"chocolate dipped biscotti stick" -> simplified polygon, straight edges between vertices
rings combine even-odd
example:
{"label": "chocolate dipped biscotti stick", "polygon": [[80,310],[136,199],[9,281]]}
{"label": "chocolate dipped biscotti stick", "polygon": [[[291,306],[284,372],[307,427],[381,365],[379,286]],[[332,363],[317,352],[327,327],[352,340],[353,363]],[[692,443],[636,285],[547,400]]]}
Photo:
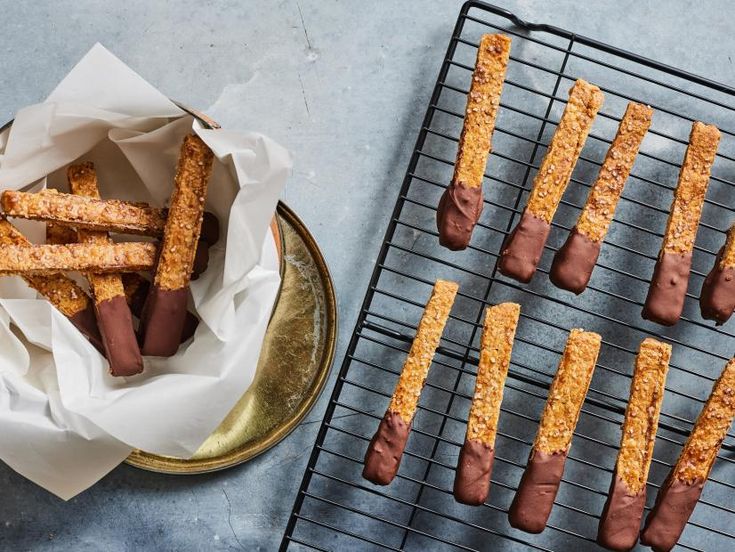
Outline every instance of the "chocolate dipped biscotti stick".
{"label": "chocolate dipped biscotti stick", "polygon": [[[130,376],[143,372],[143,362],[134,329],[131,312],[125,299],[125,294],[120,273],[101,274],[89,271],[86,275],[92,293],[98,326],[103,340],[110,371],[113,376]],[[96,199],[100,199],[95,168],[92,162],[69,166],[67,173],[68,181],[73,194]],[[114,243],[107,232],[81,229],[76,231],[79,243],[102,245]]]}
{"label": "chocolate dipped biscotti stick", "polygon": [[683,309],[690,273],[694,245],[712,167],[720,139],[720,131],[713,125],[706,125],[700,122],[693,122],[688,145],[680,172],[660,252],[654,270],[642,314],[643,318],[668,326],[675,324],[679,319]]}
{"label": "chocolate dipped biscotti stick", "polygon": [[580,79],[575,82],[569,93],[569,100],[543,160],[535,177],[527,204],[520,221],[506,239],[502,247],[498,267],[501,273],[524,283],[529,282],[535,272],[549,234],[552,220],[566,188],[597,113],[603,102],[604,97],[599,88]]}
{"label": "chocolate dipped biscotti stick", "polygon": [[148,295],[140,323],[140,331],[143,355],[172,356],[177,351],[186,321],[188,290],[197,245],[201,231],[209,178],[212,171],[214,155],[207,145],[196,135],[190,134],[183,141],[158,264],[156,270],[153,285]]}
{"label": "chocolate dipped biscotti stick", "polygon": [[659,417],[671,352],[671,346],[648,337],[640,345],[630,389],[630,396],[622,428],[621,442],[607,500],[603,509],[599,525],[597,539],[598,544],[611,550],[624,551],[632,549],[637,542],[646,499],[646,486],[652,458]]}
{"label": "chocolate dipped biscotti stick", "polygon": [[654,507],[648,515],[641,537],[641,543],[651,547],[657,552],[666,552],[675,546],[698,501],[706,481],[715,462],[717,455],[735,416],[735,359],[731,359],[714,385],[711,393],[696,421],[691,433],[683,447],[676,463],[659,490]]}
{"label": "chocolate dipped biscotti stick", "polygon": [[650,126],[653,112],[649,106],[635,103],[629,103],[594,184],[591,189],[579,218],[563,246],[556,253],[549,273],[550,279],[557,287],[579,294],[586,288],[598,258],[603,241],[613,218],[616,207],[632,168],[642,141]]}
{"label": "chocolate dipped biscotti stick", "polygon": [[563,473],[564,466],[581,409],[594,371],[602,339],[599,334],[572,328],[556,374],[552,382],[536,436],[529,457],[527,465],[508,513],[511,526],[530,533],[540,533],[545,527],[555,499]]}
{"label": "chocolate dipped biscotti stick", "polygon": [[[62,274],[55,273],[47,275],[38,275],[20,274],[27,284],[46,298],[52,305],[69,319],[72,323],[100,352],[105,352],[97,325],[93,304],[87,293],[72,280]],[[4,256],[4,252],[9,246],[22,247],[34,247],[17,228],[4,218],[0,218],[0,258]]]}
{"label": "chocolate dipped biscotti stick", "polygon": [[718,325],[724,324],[730,317],[735,309],[735,224],[728,229],[725,245],[719,251],[712,269],[704,280],[700,296],[700,306],[702,318],[715,320]]}
{"label": "chocolate dipped biscotti stick", "polygon": [[465,441],[460,452],[454,484],[454,497],[459,502],[470,505],[481,505],[488,496],[493,463],[496,434],[505,381],[510,363],[513,343],[520,312],[520,305],[513,303],[503,303],[487,309],[481,340],[481,351],[473,399],[469,414]]}
{"label": "chocolate dipped biscotti stick", "polygon": [[437,224],[440,244],[452,250],[465,249],[469,243],[472,232],[480,216],[483,206],[482,183],[487,160],[492,146],[492,136],[509,58],[511,38],[500,34],[485,34],[480,41],[465,112],[465,116],[452,181],[441,197],[437,213]]}
{"label": "chocolate dipped biscotti stick", "polygon": [[388,485],[397,473],[406,444],[421,392],[458,290],[458,285],[453,281],[437,280],[433,288],[431,297],[427,303],[389,405],[381,422],[367,449],[364,461],[363,478],[379,485]]}

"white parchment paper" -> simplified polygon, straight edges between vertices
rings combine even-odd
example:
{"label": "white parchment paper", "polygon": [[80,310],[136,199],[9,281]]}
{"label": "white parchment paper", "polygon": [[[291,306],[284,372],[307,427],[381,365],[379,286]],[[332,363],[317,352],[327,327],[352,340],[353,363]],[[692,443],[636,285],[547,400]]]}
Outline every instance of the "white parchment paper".
{"label": "white parchment paper", "polygon": [[[170,196],[181,140],[193,129],[214,151],[216,159],[206,207],[220,218],[222,239],[211,249],[208,271],[191,284],[192,308],[202,319],[194,337],[171,359],[145,357],[145,373],[131,378],[110,377],[106,361],[79,333],[67,319],[17,277],[0,278],[0,458],[19,473],[66,500],[95,483],[137,448],[162,455],[191,456],[248,388],[254,376],[261,344],[280,282],[276,249],[268,226],[291,166],[289,153],[263,134],[204,129],[193,119],[103,47],[96,44],[44,102],[20,110],[10,131],[0,136],[0,189],[56,187],[66,191],[66,166],[78,160],[95,162],[102,197],[144,201],[163,206]],[[15,220],[16,225],[33,241],[43,242],[44,224]]]}

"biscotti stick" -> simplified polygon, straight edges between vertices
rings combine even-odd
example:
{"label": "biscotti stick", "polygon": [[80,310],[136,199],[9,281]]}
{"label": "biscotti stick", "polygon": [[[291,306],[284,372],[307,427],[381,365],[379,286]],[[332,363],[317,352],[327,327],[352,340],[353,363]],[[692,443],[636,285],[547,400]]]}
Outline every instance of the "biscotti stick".
{"label": "biscotti stick", "polygon": [[720,133],[716,126],[693,122],[688,145],[680,172],[660,252],[655,267],[642,314],[643,318],[668,326],[676,323],[680,318],[684,304],[692,261],[692,253],[712,167],[720,139]]}
{"label": "biscotti stick", "polygon": [[96,272],[101,273],[153,270],[158,250],[154,244],[141,242],[127,242],[108,245],[80,244],[55,245],[51,244],[35,245],[9,245],[4,247],[0,255],[0,275],[17,274],[24,276],[33,275],[49,276],[64,271]]}
{"label": "biscotti stick", "polygon": [[611,550],[624,551],[632,549],[637,541],[646,500],[646,485],[652,458],[659,417],[671,352],[671,346],[648,337],[641,343],[636,360],[636,365],[630,389],[630,396],[624,419],[620,446],[607,500],[600,519],[597,540],[598,544]]}
{"label": "biscotti stick", "polygon": [[398,471],[402,456],[409,434],[412,421],[416,412],[420,395],[446,323],[459,286],[451,281],[437,280],[418,326],[415,337],[404,364],[397,384],[386,412],[368,447],[364,461],[363,477],[376,484],[387,485],[392,481]]}
{"label": "biscotti stick", "polygon": [[73,228],[62,224],[48,222],[50,223],[46,223],[46,244],[56,244],[58,245],[63,244],[76,243],[78,239],[77,231]]}
{"label": "biscotti stick", "polygon": [[599,334],[572,328],[556,374],[550,387],[547,400],[525,470],[508,513],[511,526],[532,533],[539,533],[545,528],[563,473],[565,462],[579,416],[595,367],[602,339]]}
{"label": "biscotti stick", "polygon": [[614,215],[615,210],[637,155],[641,143],[651,124],[653,110],[648,106],[635,103],[629,103],[613,141],[607,153],[596,180],[589,193],[585,205],[575,226],[570,233],[565,243],[557,252],[554,258],[549,275],[552,282],[558,287],[579,294],[586,288],[598,258],[602,244]]}
{"label": "biscotti stick", "polygon": [[731,359],[728,363],[713,387],[711,394],[696,421],[694,427],[683,448],[676,463],[658,492],[654,507],[648,515],[641,537],[641,543],[651,547],[657,552],[668,551],[676,544],[698,501],[706,481],[715,462],[717,455],[735,416],[735,359]]}
{"label": "biscotti stick", "polygon": [[481,351],[473,399],[469,414],[465,441],[460,452],[454,484],[454,496],[457,501],[471,505],[481,505],[486,499],[489,492],[497,427],[504,386],[510,363],[513,343],[520,312],[520,305],[513,303],[503,303],[487,309],[481,340]]}
{"label": "biscotti stick", "polygon": [[[23,274],[21,275],[28,285],[45,297],[58,310],[68,318],[72,323],[100,352],[104,351],[94,312],[93,304],[86,292],[72,280],[61,274],[53,274],[46,276],[35,276]],[[8,246],[33,247],[20,231],[4,218],[0,218],[0,259],[4,254]]]}
{"label": "biscotti stick", "polygon": [[703,282],[700,298],[700,306],[702,317],[706,319],[715,320],[718,326],[725,323],[730,317],[735,309],[735,224],[728,229],[725,243],[718,253],[713,267]]}
{"label": "biscotti stick", "polygon": [[197,244],[201,230],[209,178],[212,171],[214,154],[198,136],[190,134],[183,141],[159,259],[152,287],[148,295],[141,319],[140,330],[143,354],[157,356],[171,356],[177,351],[186,321],[188,290]]}
{"label": "biscotti stick", "polygon": [[580,79],[575,82],[569,93],[569,100],[543,160],[535,177],[527,204],[520,221],[506,239],[502,247],[498,267],[501,273],[522,282],[529,282],[535,272],[550,230],[552,220],[566,188],[597,113],[603,102],[604,97],[599,88]]}
{"label": "biscotti stick", "polygon": [[492,136],[509,58],[511,39],[505,35],[495,34],[485,34],[480,42],[466,107],[463,127],[459,143],[453,178],[441,198],[437,212],[437,224],[440,244],[452,250],[465,249],[469,243],[473,229],[479,219],[483,205],[482,183],[487,160],[492,146]]}
{"label": "biscotti stick", "polygon": [[[103,341],[112,376],[131,376],[143,371],[143,362],[133,325],[132,315],[125,299],[125,294],[120,274],[115,273],[103,274],[88,272],[86,276],[92,293],[98,325]],[[96,199],[100,199],[95,168],[92,162],[69,166],[67,173],[70,188],[73,194]],[[113,243],[107,232],[81,229],[77,230],[79,243],[103,245]]]}

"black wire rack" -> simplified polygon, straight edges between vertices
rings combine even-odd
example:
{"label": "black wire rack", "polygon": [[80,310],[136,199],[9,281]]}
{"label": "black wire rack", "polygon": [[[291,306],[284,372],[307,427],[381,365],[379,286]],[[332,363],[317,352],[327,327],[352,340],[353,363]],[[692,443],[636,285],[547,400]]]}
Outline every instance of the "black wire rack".
{"label": "black wire rack", "polygon": [[[674,461],[713,383],[733,353],[735,321],[719,328],[700,318],[698,292],[732,221],[735,204],[735,89],[551,26],[526,23],[503,9],[478,2],[466,2],[458,17],[349,346],[283,537],[281,549],[347,550],[362,549],[415,550],[594,550],[597,526],[614,466],[635,356],[641,339],[653,335],[674,345],[649,483],[647,509]],[[546,530],[539,535],[527,535],[508,526],[507,511],[525,465],[543,405],[569,330],[575,326],[598,332],[604,337],[601,353],[577,428],[560,490]],[[512,36],[511,57],[486,174],[484,211],[467,250],[453,253],[439,246],[435,223],[437,201],[451,177],[476,50],[482,33],[499,32]],[[520,216],[535,173],[565,105],[568,90],[578,77],[600,86],[606,98],[554,221],[548,245],[532,283],[523,286],[498,274],[495,265],[503,240]],[[663,328],[640,317],[691,125],[695,119],[718,125],[723,136],[713,172],[694,251],[693,267],[683,317],[675,327]],[[456,503],[450,491],[474,386],[483,308],[504,301],[517,301],[523,306],[502,406],[490,496],[485,505],[473,508]],[[629,100],[650,104],[656,113],[623,195],[588,289],[578,297],[552,287],[547,276],[552,257],[574,223]],[[435,278],[455,279],[461,288],[424,390],[398,476],[389,487],[376,487],[361,478],[362,460],[369,441],[383,415]],[[729,433],[701,499],[678,545],[683,550],[735,550],[735,509],[731,498],[735,485],[735,438]]]}

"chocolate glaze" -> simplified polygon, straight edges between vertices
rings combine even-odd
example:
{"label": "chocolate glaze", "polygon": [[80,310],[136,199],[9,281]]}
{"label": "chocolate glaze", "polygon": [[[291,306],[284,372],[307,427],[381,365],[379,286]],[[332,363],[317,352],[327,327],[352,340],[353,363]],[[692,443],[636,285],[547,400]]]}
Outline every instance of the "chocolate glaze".
{"label": "chocolate glaze", "polygon": [[437,212],[437,224],[440,244],[451,250],[461,250],[466,248],[470,241],[472,232],[481,214],[483,207],[483,198],[482,187],[467,187],[461,182],[453,181],[444,192],[440,200]]}
{"label": "chocolate glaze", "polygon": [[528,212],[524,211],[521,220],[506,239],[502,247],[498,267],[501,273],[524,283],[528,283],[534,275],[550,231],[550,224]]}
{"label": "chocolate glaze", "polygon": [[565,460],[567,455],[566,451],[551,453],[542,452],[532,449],[527,465],[508,513],[510,525],[518,529],[531,533],[539,533],[544,530],[556,496],[564,469]]}
{"label": "chocolate glaze", "polygon": [[193,336],[197,328],[199,323],[199,319],[195,315],[188,311],[187,311],[183,330],[181,338],[180,343],[184,343]]}
{"label": "chocolate glaze", "polygon": [[719,326],[726,322],[730,317],[735,309],[735,268],[731,268],[721,269],[719,265],[723,251],[722,247],[718,253],[713,267],[705,279],[702,288],[700,296],[700,306],[702,317],[706,319],[715,320]]}
{"label": "chocolate glaze", "polygon": [[645,489],[635,495],[631,494],[625,482],[613,473],[608,497],[603,510],[598,528],[597,543],[606,548],[617,551],[629,551],[637,544],[641,521],[646,501]]}
{"label": "chocolate glaze", "polygon": [[209,244],[205,241],[200,239],[198,242],[192,269],[191,280],[195,280],[207,269],[209,260]]}
{"label": "chocolate glaze", "polygon": [[667,326],[674,325],[679,319],[683,309],[692,261],[692,253],[676,254],[664,252],[657,260],[644,307],[642,313],[643,318]]}
{"label": "chocolate glaze", "polygon": [[393,479],[398,471],[410,430],[410,424],[406,424],[397,413],[387,411],[369,445],[364,460],[363,478],[379,485],[388,485]]}
{"label": "chocolate glaze", "polygon": [[102,338],[110,368],[110,373],[114,376],[131,376],[143,371],[143,362],[134,330],[132,316],[124,296],[117,296],[96,304],[96,313],[99,328]]}
{"label": "chocolate glaze", "polygon": [[141,316],[139,333],[142,343],[141,351],[145,355],[167,357],[175,354],[181,341],[187,313],[188,286],[177,290],[165,290],[155,285],[150,290]]}
{"label": "chocolate glaze", "polygon": [[677,479],[671,480],[670,475],[658,493],[654,507],[648,515],[641,537],[641,543],[652,547],[655,552],[667,552],[675,546],[699,499],[705,482],[699,478],[690,485]]}
{"label": "chocolate glaze", "polygon": [[72,322],[72,323],[90,342],[100,353],[105,354],[103,342],[97,323],[94,307],[90,304],[87,308],[67,318]]}
{"label": "chocolate glaze", "polygon": [[575,227],[571,232],[563,246],[557,252],[552,263],[549,275],[551,282],[558,287],[572,292],[578,295],[584,291],[590,279],[601,249],[601,242],[593,241],[583,234],[579,233]]}
{"label": "chocolate glaze", "polygon": [[489,494],[491,473],[494,460],[494,449],[478,440],[466,440],[460,452],[454,484],[454,497],[458,502],[469,505],[482,505]]}

